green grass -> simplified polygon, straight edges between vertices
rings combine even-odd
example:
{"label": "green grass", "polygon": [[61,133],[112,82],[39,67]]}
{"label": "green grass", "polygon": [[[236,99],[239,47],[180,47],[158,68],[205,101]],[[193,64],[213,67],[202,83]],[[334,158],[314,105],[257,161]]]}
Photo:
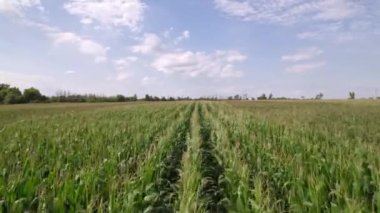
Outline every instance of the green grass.
{"label": "green grass", "polygon": [[115,104],[37,104],[10,106],[0,106],[0,212],[216,212],[378,212],[380,207],[380,119],[380,101],[298,101],[178,102],[152,103],[143,102]]}

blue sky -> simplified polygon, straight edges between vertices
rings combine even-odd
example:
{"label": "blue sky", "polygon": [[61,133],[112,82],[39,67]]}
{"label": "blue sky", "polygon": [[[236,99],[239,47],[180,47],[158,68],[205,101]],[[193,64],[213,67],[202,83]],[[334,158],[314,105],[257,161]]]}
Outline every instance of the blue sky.
{"label": "blue sky", "polygon": [[201,0],[184,1],[152,0],[0,0],[0,81],[24,88],[32,86],[39,88],[44,94],[53,95],[60,90],[68,90],[74,93],[92,93],[108,95],[119,94],[142,96],[147,93],[159,96],[226,96],[236,94],[247,94],[255,97],[263,93],[272,93],[276,96],[301,97],[313,97],[322,91],[326,98],[347,98],[349,91],[355,91],[358,97],[373,97],[378,87],[380,96],[380,1],[372,0]]}

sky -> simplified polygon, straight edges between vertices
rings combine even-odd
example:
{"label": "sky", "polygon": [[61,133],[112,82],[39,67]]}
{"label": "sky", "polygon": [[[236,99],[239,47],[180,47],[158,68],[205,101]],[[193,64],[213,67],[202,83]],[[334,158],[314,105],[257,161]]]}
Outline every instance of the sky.
{"label": "sky", "polygon": [[349,91],[355,91],[358,97],[370,97],[380,93],[380,0],[193,0],[189,1],[153,0],[0,0],[0,82],[13,85],[22,89],[33,86],[40,89],[45,95],[53,95],[62,90],[84,94],[113,95],[118,94],[143,96],[147,94],[159,96],[215,96],[224,97],[236,94],[256,97],[264,93],[272,93],[276,97],[313,97],[321,91],[325,98],[347,98]]}

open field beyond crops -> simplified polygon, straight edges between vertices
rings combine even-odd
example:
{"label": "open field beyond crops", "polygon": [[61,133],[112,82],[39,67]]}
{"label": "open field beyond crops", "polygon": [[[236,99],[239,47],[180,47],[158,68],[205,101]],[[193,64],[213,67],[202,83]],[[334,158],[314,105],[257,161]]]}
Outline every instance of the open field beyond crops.
{"label": "open field beyond crops", "polygon": [[234,102],[166,102],[152,103],[142,102],[115,104],[53,104],[0,106],[0,212],[223,212],[380,212],[380,101],[273,101],[259,102],[239,101]]}

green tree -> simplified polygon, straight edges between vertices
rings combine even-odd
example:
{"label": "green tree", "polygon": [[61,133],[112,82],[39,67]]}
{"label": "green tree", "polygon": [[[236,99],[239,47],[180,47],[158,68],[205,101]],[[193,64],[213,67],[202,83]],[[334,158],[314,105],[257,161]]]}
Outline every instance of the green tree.
{"label": "green tree", "polygon": [[15,104],[24,102],[23,97],[21,92],[18,88],[14,87],[7,89],[6,95],[3,101],[6,104]]}
{"label": "green tree", "polygon": [[39,90],[35,88],[31,87],[32,88],[25,89],[23,93],[23,95],[25,102],[31,103],[32,102],[37,102],[42,101],[43,98]]}
{"label": "green tree", "polygon": [[126,101],[126,97],[122,95],[120,95],[120,94],[116,96],[116,101],[118,102],[122,102]]}
{"label": "green tree", "polygon": [[349,99],[353,99],[351,100],[355,99],[355,95],[356,96],[355,92],[349,92]]}
{"label": "green tree", "polygon": [[320,93],[316,95],[315,99],[317,100],[321,100],[323,98],[324,94],[322,93]]}
{"label": "green tree", "polygon": [[7,94],[8,88],[9,90],[10,85],[6,84],[0,84],[0,104],[3,103],[4,100]]}
{"label": "green tree", "polygon": [[257,100],[267,100],[266,94],[262,94],[261,96],[257,97]]}
{"label": "green tree", "polygon": [[234,97],[234,100],[241,100],[242,99],[240,95],[236,94]]}
{"label": "green tree", "polygon": [[145,99],[143,100],[147,101],[151,101],[152,99],[152,97],[147,94],[145,95]]}
{"label": "green tree", "polygon": [[271,92],[268,98],[269,100],[273,99],[273,94]]}

